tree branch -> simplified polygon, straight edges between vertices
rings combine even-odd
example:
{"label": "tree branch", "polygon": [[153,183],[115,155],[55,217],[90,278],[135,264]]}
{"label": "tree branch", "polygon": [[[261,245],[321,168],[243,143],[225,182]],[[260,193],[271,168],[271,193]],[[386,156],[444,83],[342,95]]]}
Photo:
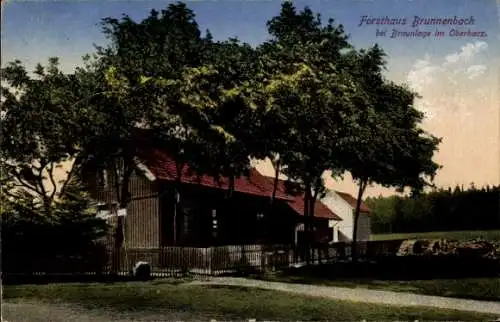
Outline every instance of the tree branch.
{"label": "tree branch", "polygon": [[19,173],[15,170],[14,170],[10,173],[12,173],[15,179],[19,182],[19,186],[20,186],[29,190],[39,195],[39,196],[43,196],[43,191],[42,191],[35,185],[33,185],[23,180],[21,174]]}
{"label": "tree branch", "polygon": [[72,166],[71,169],[67,174],[66,180],[64,182],[59,193],[59,195],[60,197],[64,195],[66,189],[74,173],[78,167],[75,159],[75,161]]}
{"label": "tree branch", "polygon": [[40,170],[40,174],[38,176],[37,180],[40,188],[42,192],[42,198],[45,205],[46,205],[47,207],[50,202],[50,201],[48,198],[47,191],[43,183],[43,177],[41,172]]}
{"label": "tree branch", "polygon": [[125,157],[123,161],[123,170],[122,187],[121,198],[119,201],[121,207],[126,207],[127,205],[130,200],[130,194],[129,187],[130,177],[132,174],[134,170],[134,161],[127,157]]}
{"label": "tree branch", "polygon": [[[116,196],[116,200],[118,203],[121,199],[121,192],[119,178],[118,169],[115,161],[112,157],[110,162],[113,170],[114,175],[112,181],[115,190]],[[110,179],[109,177],[108,180]]]}
{"label": "tree branch", "polygon": [[279,181],[279,176],[281,168],[281,159],[279,156],[274,160],[273,164],[275,171],[273,185],[273,189],[271,199],[271,204],[274,204],[276,197],[277,190]]}
{"label": "tree branch", "polygon": [[[8,197],[17,198],[18,198],[18,194],[17,196],[14,192],[13,194],[9,189],[2,189],[2,193],[8,196]],[[20,186],[19,184],[18,186]]]}
{"label": "tree branch", "polygon": [[56,195],[57,189],[57,185],[55,181],[53,172],[54,168],[54,164],[52,163],[50,163],[48,167],[47,171],[49,178],[49,179],[52,185],[53,189],[49,197],[51,201],[53,200],[55,195]]}

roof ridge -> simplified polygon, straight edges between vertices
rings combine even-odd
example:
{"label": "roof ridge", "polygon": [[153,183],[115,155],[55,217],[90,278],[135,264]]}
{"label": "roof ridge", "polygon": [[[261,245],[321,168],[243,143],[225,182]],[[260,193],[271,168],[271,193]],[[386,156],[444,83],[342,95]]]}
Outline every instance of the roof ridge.
{"label": "roof ridge", "polygon": [[[346,192],[336,191],[334,190],[342,199],[348,203],[353,207],[355,207],[356,206],[351,203],[353,202],[357,202],[358,199],[351,194]],[[371,210],[361,198],[361,202],[360,207],[362,209],[361,211],[367,212],[371,212]],[[351,200],[346,200],[349,199]],[[363,209],[364,207],[364,211]]]}

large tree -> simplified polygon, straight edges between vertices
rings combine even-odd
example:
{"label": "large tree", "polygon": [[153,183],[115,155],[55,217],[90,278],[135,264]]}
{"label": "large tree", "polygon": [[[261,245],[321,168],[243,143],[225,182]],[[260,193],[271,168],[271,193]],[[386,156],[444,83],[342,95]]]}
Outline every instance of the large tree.
{"label": "large tree", "polygon": [[[97,96],[87,102],[90,116],[89,125],[79,138],[82,151],[80,160],[89,168],[95,170],[105,169],[111,172],[111,184],[114,188],[115,196],[119,208],[126,208],[130,201],[129,180],[136,167],[138,129],[147,130],[149,139],[169,149],[177,164],[176,190],[172,196],[177,210],[181,172],[187,159],[186,154],[192,142],[196,143],[197,133],[192,129],[193,114],[179,98],[178,90],[187,68],[198,68],[205,58],[205,48],[211,41],[211,36],[202,37],[195,19],[194,13],[181,3],[175,3],[160,12],[154,10],[142,21],[136,22],[126,15],[120,19],[106,18],[102,21],[103,31],[108,40],[108,44],[97,48],[97,52],[80,71],[89,81],[88,86],[104,89],[105,94]],[[122,217],[117,217],[114,252],[118,253],[122,246],[124,225]],[[114,256],[114,271],[119,267],[118,256]]]}
{"label": "large tree", "polygon": [[304,193],[304,208],[306,235],[306,245],[311,243],[311,225],[315,201],[324,192],[323,174],[329,170],[336,174],[341,173],[345,166],[339,157],[341,148],[348,140],[348,136],[353,135],[351,114],[356,113],[353,103],[356,98],[355,82],[350,79],[350,75],[337,67],[338,62],[351,47],[341,25],[335,25],[331,18],[326,25],[322,23],[320,15],[316,15],[307,7],[299,11],[289,2],[284,2],[280,14],[270,20],[267,24],[272,39],[260,46],[262,64],[263,94],[266,102],[262,119],[270,132],[267,142],[263,140],[268,149],[267,153],[275,168],[275,179],[274,190],[276,190],[278,177],[282,171],[292,180],[300,184]]}
{"label": "large tree", "polygon": [[262,133],[266,133],[262,139],[262,146],[266,147],[266,157],[270,158],[276,171],[275,184],[281,167],[286,166],[280,160],[280,156],[287,148],[288,135],[287,130],[289,126],[286,116],[288,106],[278,104],[279,100],[274,97],[275,93],[274,86],[283,75],[289,75],[295,73],[302,64],[312,67],[321,68],[335,63],[341,55],[342,50],[350,48],[347,37],[344,32],[342,25],[335,25],[333,19],[329,19],[325,26],[319,15],[315,15],[308,7],[298,11],[291,2],[283,2],[280,14],[270,19],[267,23],[267,28],[271,39],[259,46],[261,67],[257,69],[256,76],[264,87],[263,92],[265,101],[261,116],[262,124]]}
{"label": "large tree", "polygon": [[[193,12],[178,2],[159,12],[152,10],[147,19],[137,22],[126,16],[121,19],[108,18],[103,20],[104,31],[110,41],[108,47],[99,47],[97,54],[87,68],[89,75],[96,75],[100,87],[106,88],[106,93],[92,102],[92,110],[100,120],[89,129],[82,142],[87,159],[95,166],[116,169],[114,176],[120,179],[114,182],[120,207],[125,207],[129,201],[128,180],[135,166],[134,158],[135,146],[131,144],[139,126],[147,130],[151,139],[161,144],[175,160],[177,169],[174,197],[174,237],[177,229],[176,213],[181,211],[180,195],[182,174],[186,165],[200,173],[206,173],[216,176],[225,175],[230,178],[230,192],[234,184],[234,178],[248,168],[251,143],[252,105],[248,98],[251,91],[250,80],[254,51],[251,47],[234,40],[223,42],[214,42],[210,34],[201,35]],[[117,236],[121,231],[123,225],[120,218],[117,227]],[[117,238],[116,250],[120,249],[121,239]]]}
{"label": "large tree", "polygon": [[81,127],[78,120],[79,116],[85,112],[78,103],[82,100],[82,85],[75,74],[65,74],[59,68],[57,58],[51,58],[46,66],[37,65],[33,72],[27,70],[20,61],[10,62],[2,71],[2,103],[1,108],[2,132],[0,165],[2,169],[2,181],[3,193],[15,198],[19,198],[19,192],[26,196],[26,191],[38,202],[45,213],[49,214],[53,209],[54,203],[61,191],[60,172],[61,163],[72,159],[78,152],[79,148],[74,135],[78,134]]}
{"label": "large tree", "polygon": [[337,74],[325,67],[316,70],[304,64],[296,73],[284,76],[275,86],[275,91],[281,94],[278,96],[283,106],[288,106],[287,111],[289,129],[287,143],[287,148],[281,155],[281,160],[286,166],[283,172],[287,175],[289,179],[300,184],[304,193],[304,212],[307,244],[311,243],[312,218],[314,214],[314,206],[317,199],[322,196],[324,188],[323,176],[327,170],[339,174],[343,172],[346,166],[343,162],[342,152],[346,144],[350,143],[353,114],[357,112],[354,108],[355,88],[350,85],[349,78]]}
{"label": "large tree", "polygon": [[[37,265],[40,258],[54,258],[59,255],[67,260],[81,256],[86,260],[96,255],[94,246],[97,239],[103,236],[107,228],[106,222],[96,218],[92,212],[91,201],[81,190],[75,176],[78,166],[71,162],[81,151],[77,138],[85,124],[80,123],[81,117],[87,113],[87,107],[82,102],[87,99],[84,82],[74,73],[68,74],[61,71],[56,58],[51,58],[45,66],[37,65],[34,71],[30,71],[19,61],[8,63],[2,70],[2,95],[1,116],[2,122],[0,148],[0,171],[1,189],[0,194],[4,267],[15,272],[19,269],[50,269],[28,265]],[[71,165],[69,171],[64,171],[64,163]]]}
{"label": "large tree", "polygon": [[366,187],[373,182],[386,187],[395,187],[401,189],[409,187],[415,191],[419,191],[431,183],[439,167],[432,159],[440,140],[423,130],[420,125],[424,115],[415,108],[414,103],[417,94],[405,87],[386,80],[382,73],[385,66],[385,54],[377,45],[367,50],[353,53],[345,59],[345,64],[358,83],[358,88],[364,99],[357,102],[358,115],[356,120],[357,130],[353,140],[346,147],[343,158],[346,162],[348,171],[358,183],[358,189],[357,202],[354,215],[353,240],[352,247],[353,261],[357,258],[357,234],[361,203]]}

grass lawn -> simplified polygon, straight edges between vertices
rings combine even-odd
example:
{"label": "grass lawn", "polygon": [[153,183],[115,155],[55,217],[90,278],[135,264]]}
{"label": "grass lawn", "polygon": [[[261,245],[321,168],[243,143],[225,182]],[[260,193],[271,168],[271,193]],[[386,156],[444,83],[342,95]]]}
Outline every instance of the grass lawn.
{"label": "grass lawn", "polygon": [[336,301],[302,296],[281,292],[238,287],[205,286],[174,283],[167,281],[153,281],[149,282],[110,283],[106,284],[67,284],[4,286],[4,297],[5,301],[38,301],[43,302],[77,304],[88,309],[103,309],[130,314],[139,312],[159,314],[168,317],[174,313],[183,320],[241,320],[253,318],[259,320],[333,320],[341,321],[353,320],[449,320],[494,320],[497,316],[478,313],[415,307],[400,307],[341,301]]}
{"label": "grass lawn", "polygon": [[452,240],[469,240],[482,237],[489,241],[500,241],[500,230],[488,230],[484,231],[454,231],[434,232],[412,233],[379,234],[372,234],[372,240],[382,240],[405,239],[405,238],[412,239],[418,238],[427,239],[438,239],[442,238]]}
{"label": "grass lawn", "polygon": [[450,297],[490,301],[500,301],[500,278],[472,278],[450,279],[410,280],[377,280],[348,278],[338,279],[331,279],[306,276],[297,276],[276,274],[274,275],[260,276],[255,278],[281,282],[308,284],[345,287],[354,288],[364,288],[400,292],[405,292],[428,295]]}

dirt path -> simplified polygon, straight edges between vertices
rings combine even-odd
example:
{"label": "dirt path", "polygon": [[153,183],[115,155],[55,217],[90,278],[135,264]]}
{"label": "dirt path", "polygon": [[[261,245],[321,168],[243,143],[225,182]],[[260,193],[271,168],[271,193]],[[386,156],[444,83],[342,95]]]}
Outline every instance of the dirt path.
{"label": "dirt path", "polygon": [[262,281],[242,278],[219,277],[204,281],[196,281],[191,283],[205,285],[223,285],[253,287],[265,289],[282,291],[326,298],[378,304],[385,304],[401,306],[423,306],[485,313],[498,314],[500,318],[500,302],[492,302],[431,296],[407,293],[384,291],[356,288],[357,289],[347,288],[286,283]]}

